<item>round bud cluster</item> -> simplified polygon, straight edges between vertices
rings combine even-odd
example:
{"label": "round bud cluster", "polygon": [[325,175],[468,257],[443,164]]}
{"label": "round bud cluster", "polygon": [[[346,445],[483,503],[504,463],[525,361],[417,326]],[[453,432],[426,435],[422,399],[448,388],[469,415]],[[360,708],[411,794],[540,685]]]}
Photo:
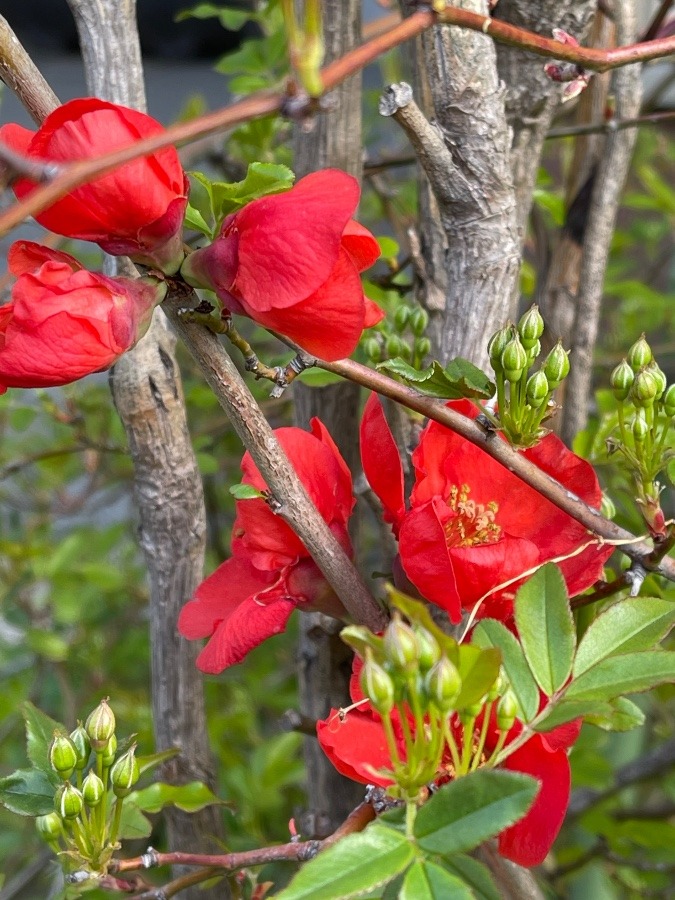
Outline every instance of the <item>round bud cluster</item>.
{"label": "round bud cluster", "polygon": [[429,315],[423,307],[400,302],[392,316],[389,316],[373,328],[369,329],[361,345],[370,362],[375,365],[388,359],[400,358],[414,367],[421,367],[431,350],[431,342],[426,333],[429,323]]}

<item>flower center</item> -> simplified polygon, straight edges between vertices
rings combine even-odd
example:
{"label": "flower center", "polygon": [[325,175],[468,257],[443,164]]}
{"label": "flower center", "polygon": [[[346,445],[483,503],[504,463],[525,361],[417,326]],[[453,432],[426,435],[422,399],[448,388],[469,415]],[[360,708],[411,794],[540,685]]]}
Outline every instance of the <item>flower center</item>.
{"label": "flower center", "polygon": [[495,501],[491,501],[487,504],[478,504],[469,498],[471,488],[466,483],[459,487],[453,484],[446,502],[451,509],[455,512],[456,516],[445,523],[444,528],[447,547],[462,547],[496,543],[501,538],[501,528],[496,522],[496,514],[499,507]]}

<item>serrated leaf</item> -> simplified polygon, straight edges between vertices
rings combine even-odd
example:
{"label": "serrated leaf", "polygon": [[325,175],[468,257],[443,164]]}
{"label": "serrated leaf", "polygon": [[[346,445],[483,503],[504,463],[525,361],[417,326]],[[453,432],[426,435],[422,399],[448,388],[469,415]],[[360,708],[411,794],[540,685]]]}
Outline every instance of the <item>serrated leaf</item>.
{"label": "serrated leaf", "polygon": [[545,694],[550,696],[563,686],[571,673],[576,643],[576,635],[565,583],[560,571],[553,563],[544,566],[517,591],[514,605],[516,625],[524,653],[533,675]]}
{"label": "serrated leaf", "polygon": [[445,654],[452,663],[457,665],[459,658],[459,646],[456,640],[446,633],[434,622],[427,605],[404,594],[388,583],[386,587],[389,603],[405,615],[411,622],[415,622],[422,626],[434,636]]}
{"label": "serrated leaf", "polygon": [[133,792],[130,796],[134,805],[143,812],[152,813],[157,813],[167,806],[174,806],[186,812],[192,813],[202,809],[209,805],[220,804],[224,802],[214,795],[210,789],[201,782],[196,781],[183,785],[176,786],[160,782],[156,782],[146,788]]}
{"label": "serrated leaf", "polygon": [[501,622],[493,619],[484,619],[479,622],[472,635],[472,643],[482,647],[494,647],[500,650],[503,668],[519,707],[519,718],[524,722],[529,722],[536,716],[539,705],[539,692],[518,640]]}
{"label": "serrated leaf", "polygon": [[636,704],[624,697],[618,697],[610,702],[605,710],[604,705],[595,704],[596,709],[584,717],[585,721],[605,731],[624,732],[639,727],[644,724],[645,716],[641,709]]}
{"label": "serrated leaf", "polygon": [[50,764],[48,752],[55,730],[66,735],[70,733],[64,725],[53,719],[33,705],[30,701],[26,701],[20,706],[26,729],[27,751],[27,756],[34,766],[46,774],[50,780],[56,776]]}
{"label": "serrated leaf", "polygon": [[573,681],[567,689],[565,695],[567,699],[588,700],[611,700],[623,694],[646,691],[659,684],[675,681],[675,651],[644,651],[608,658],[600,662]]}
{"label": "serrated leaf", "polygon": [[264,496],[261,491],[251,485],[243,483],[239,483],[229,487],[229,493],[233,495],[238,500],[244,500],[261,498]]}
{"label": "serrated leaf", "polygon": [[499,651],[494,649],[483,649],[470,644],[461,644],[458,649],[458,658],[457,667],[462,680],[462,687],[459,695],[455,703],[455,709],[460,710],[479,702],[494,684],[498,676],[501,663],[501,655]]}
{"label": "serrated leaf", "polygon": [[443,863],[446,869],[460,878],[466,885],[470,887],[476,900],[501,900],[502,896],[497,888],[487,867],[482,863],[472,857],[461,854],[452,854],[443,857]]}
{"label": "serrated leaf", "polygon": [[277,900],[347,900],[383,885],[405,870],[412,861],[415,855],[413,847],[404,835],[389,827],[376,823],[360,833],[348,835],[305,865],[286,888],[277,895]]}
{"label": "serrated leaf", "polygon": [[141,775],[148,771],[150,771],[166,761],[173,758],[181,752],[179,748],[175,747],[166,750],[147,755],[136,757]]}
{"label": "serrated leaf", "polygon": [[416,860],[406,873],[398,896],[399,900],[473,900],[475,894],[461,880],[441,866],[429,860]]}
{"label": "serrated leaf", "polygon": [[545,733],[561,725],[594,712],[603,712],[609,714],[611,709],[609,704],[599,704],[595,701],[581,700],[562,700],[553,705],[550,712],[533,726],[536,731]]}
{"label": "serrated leaf", "polygon": [[0,804],[12,812],[24,816],[35,816],[44,815],[54,810],[54,799],[56,788],[44,772],[36,768],[16,771],[0,780]]}
{"label": "serrated leaf", "polygon": [[416,388],[426,395],[440,399],[488,399],[495,394],[495,386],[483,372],[468,361],[460,358],[454,359],[445,368],[435,359],[427,369],[419,370],[414,368],[399,357],[379,363],[377,368],[397,377],[407,384]]}
{"label": "serrated leaf", "polygon": [[573,667],[574,677],[581,675],[601,660],[610,656],[634,652],[649,650],[665,636],[675,623],[675,603],[656,598],[639,597],[620,600],[604,611],[594,620],[585,633],[579,645]]}
{"label": "serrated leaf", "polygon": [[524,816],[530,807],[538,791],[538,783],[527,775],[503,770],[479,770],[442,786],[418,812],[413,831],[420,847],[427,852],[447,855],[470,850],[514,823]]}

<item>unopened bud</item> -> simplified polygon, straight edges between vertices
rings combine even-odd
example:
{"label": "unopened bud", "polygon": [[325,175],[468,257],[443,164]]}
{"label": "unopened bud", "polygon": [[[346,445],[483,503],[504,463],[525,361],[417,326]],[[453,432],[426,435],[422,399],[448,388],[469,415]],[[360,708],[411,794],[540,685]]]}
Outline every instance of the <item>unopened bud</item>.
{"label": "unopened bud", "polygon": [[447,657],[442,656],[435,664],[427,674],[425,681],[425,686],[429,701],[435,705],[442,714],[447,714],[454,708],[454,704],[460,692],[462,684],[461,678],[455,665]]}
{"label": "unopened bud", "polygon": [[535,304],[522,316],[518,324],[518,330],[523,346],[527,351],[536,345],[544,330],[544,322],[542,318],[537,305]]}
{"label": "unopened bud", "polygon": [[527,354],[517,334],[506,345],[501,357],[501,364],[506,378],[511,382],[515,382],[519,381],[528,363],[528,359]]}
{"label": "unopened bud", "polygon": [[500,731],[509,731],[512,727],[515,721],[518,710],[518,704],[513,692],[509,690],[504,693],[498,704],[496,716],[497,726]]}
{"label": "unopened bud", "polygon": [[569,373],[570,366],[568,354],[564,349],[561,342],[559,340],[550,351],[543,365],[543,371],[547,378],[550,390],[556,389]]}
{"label": "unopened bud", "polygon": [[645,419],[641,415],[636,415],[633,421],[632,428],[633,437],[636,444],[641,445],[644,443],[649,432],[649,427]]}
{"label": "unopened bud", "polygon": [[544,372],[540,370],[534,374],[528,379],[526,387],[526,399],[528,404],[534,409],[538,409],[543,404],[547,397],[549,392],[549,386],[548,381]]}
{"label": "unopened bud", "polygon": [[108,704],[107,699],[103,699],[99,705],[91,712],[86,721],[85,725],[85,729],[90,740],[92,749],[97,753],[102,752],[107,747],[109,740],[114,733],[115,729],[115,717],[113,712]]}
{"label": "unopened bud", "polygon": [[420,337],[424,334],[428,326],[429,320],[429,316],[426,310],[421,307],[417,307],[412,312],[410,316],[410,328],[415,336]]}
{"label": "unopened bud", "polygon": [[59,788],[56,794],[54,803],[56,813],[63,819],[67,820],[77,818],[81,813],[83,806],[83,800],[82,795],[78,789],[68,782],[64,782]]}
{"label": "unopened bud", "polygon": [[657,401],[661,399],[667,388],[667,380],[665,375],[655,360],[653,360],[648,366],[646,370],[654,377],[657,385],[657,392],[655,398]]}
{"label": "unopened bud", "polygon": [[140,777],[140,771],[138,762],[135,756],[135,744],[115,762],[110,772],[110,781],[114,792],[117,797],[124,797],[129,793]]}
{"label": "unopened bud", "polygon": [[652,350],[645,338],[644,332],[639,339],[632,345],[628,352],[627,359],[633,370],[636,373],[651,362],[653,358]]}
{"label": "unopened bud", "polygon": [[370,361],[377,363],[381,361],[382,355],[382,348],[380,343],[375,337],[369,337],[364,341],[363,346],[365,352]]}
{"label": "unopened bud", "polygon": [[528,367],[531,366],[538,357],[541,352],[541,343],[538,339],[530,348],[526,348],[526,352],[528,361]]}
{"label": "unopened bud", "polygon": [[657,381],[653,374],[647,369],[642,369],[637,373],[631,389],[631,399],[636,407],[645,408],[653,406],[658,390],[658,386]]}
{"label": "unopened bud", "polygon": [[70,738],[63,734],[55,733],[49,748],[49,760],[52,767],[64,781],[69,779],[75,769],[78,758],[76,747]]}
{"label": "unopened bud", "polygon": [[636,375],[625,357],[620,364],[612,371],[610,378],[610,384],[613,390],[614,395],[617,401],[622,402],[627,398],[634,381]]}
{"label": "unopened bud", "polygon": [[603,492],[601,500],[600,512],[605,518],[612,519],[616,516],[616,506],[610,497]]}
{"label": "unopened bud", "polygon": [[488,353],[492,367],[497,372],[502,372],[502,367],[501,358],[505,348],[512,336],[512,326],[505,326],[493,334],[488,344]]}
{"label": "unopened bud", "polygon": [[481,699],[481,700],[465,708],[459,712],[459,718],[463,726],[471,725],[480,714],[484,707],[486,697]]}
{"label": "unopened bud", "polygon": [[441,656],[441,649],[435,637],[426,629],[419,625],[414,630],[418,647],[418,665],[421,672],[425,672],[432,668]]}
{"label": "unopened bud", "polygon": [[408,325],[412,311],[410,307],[406,305],[402,305],[397,308],[394,314],[394,323],[396,330],[402,333]]}
{"label": "unopened bud", "polygon": [[393,709],[395,698],[395,689],[392,679],[385,669],[369,656],[366,660],[362,669],[360,679],[360,685],[364,694],[369,700],[374,709],[381,715],[387,715]]}
{"label": "unopened bud", "polygon": [[501,696],[508,687],[508,681],[502,669],[492,687],[488,693],[486,698],[488,702],[494,702],[497,698]]}
{"label": "unopened bud", "polygon": [[118,744],[116,736],[113,733],[105,749],[102,754],[102,763],[104,767],[109,768],[114,762]]}
{"label": "unopened bud", "polygon": [[87,806],[93,808],[97,806],[101,801],[105,792],[105,787],[100,777],[92,770],[86,776],[82,784],[82,794],[84,802]]}
{"label": "unopened bud", "polygon": [[91,749],[90,741],[86,731],[81,722],[78,722],[78,727],[71,732],[70,737],[77,751],[77,761],[74,767],[78,770],[83,770],[86,766],[90,757]]}
{"label": "unopened bud", "polygon": [[415,633],[399,616],[395,615],[385,630],[383,640],[383,645],[385,657],[392,665],[396,669],[400,671],[409,671],[417,666],[419,655],[419,649]]}
{"label": "unopened bud", "polygon": [[404,343],[400,337],[395,334],[391,334],[386,338],[385,348],[387,357],[394,358],[402,355],[403,351]]}
{"label": "unopened bud", "polygon": [[418,356],[422,358],[426,356],[430,352],[431,348],[431,340],[427,337],[420,337],[415,342],[415,350]]}
{"label": "unopened bud", "polygon": [[62,821],[57,812],[51,812],[45,815],[36,817],[36,828],[41,837],[46,841],[51,842],[59,839],[63,832]]}
{"label": "unopened bud", "polygon": [[666,416],[670,418],[675,417],[675,384],[668,387],[663,398],[663,408]]}

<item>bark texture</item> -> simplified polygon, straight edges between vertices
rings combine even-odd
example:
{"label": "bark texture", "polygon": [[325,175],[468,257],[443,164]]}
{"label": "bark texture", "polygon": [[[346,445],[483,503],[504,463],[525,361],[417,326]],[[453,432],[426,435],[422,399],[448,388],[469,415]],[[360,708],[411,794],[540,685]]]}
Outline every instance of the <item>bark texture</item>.
{"label": "bark texture", "polygon": [[[207,733],[202,679],[194,664],[198,648],[178,635],[176,625],[179,610],[202,578],[206,528],[202,484],[187,425],[180,374],[175,357],[175,340],[161,311],[157,310],[150,331],[136,347],[121,358],[111,372],[110,381],[114,402],[125,428],[134,465],[134,490],[140,518],[140,542],[147,562],[150,587],[150,625],[153,717],[157,750],[178,746],[182,753],[164,765],[161,778],[177,785],[199,779],[213,786],[214,774]],[[144,110],[145,98],[141,58],[135,15],[135,0],[69,0],[78,27],[89,91],[102,98]],[[166,813],[171,849],[206,853],[223,834],[219,807],[209,807],[192,816],[171,807]],[[230,896],[225,882],[209,892],[193,887],[184,892],[186,897],[201,898]],[[124,261],[112,260],[113,265],[124,266]]]}
{"label": "bark texture", "polygon": [[[348,705],[352,653],[339,637],[341,624],[318,613],[312,613],[301,616],[298,652],[298,671],[301,713],[314,720],[325,717],[330,709]],[[362,148],[361,75],[360,71],[334,91],[335,110],[317,118],[311,133],[296,129],[294,140],[294,167],[298,177],[325,167],[336,167],[362,179]],[[310,837],[325,837],[337,828],[359,801],[364,791],[361,786],[339,774],[322,751],[314,737],[307,737],[304,748],[307,770],[308,808],[302,817],[302,833]],[[347,381],[317,389],[297,382],[293,388],[296,424],[306,429],[312,417],[319,416],[333,436],[353,475],[359,471],[358,426],[360,386]],[[325,0],[322,11],[327,63],[359,44],[361,33],[361,0]]]}

